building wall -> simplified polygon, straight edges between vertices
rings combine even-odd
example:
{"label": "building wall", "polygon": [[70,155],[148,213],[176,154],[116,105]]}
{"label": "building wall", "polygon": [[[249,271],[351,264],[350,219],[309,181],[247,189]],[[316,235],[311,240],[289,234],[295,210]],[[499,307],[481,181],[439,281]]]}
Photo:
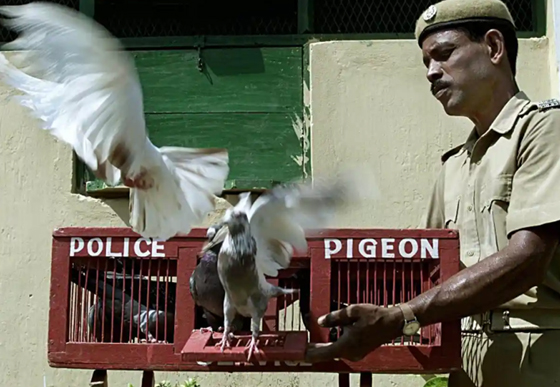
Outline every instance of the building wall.
{"label": "building wall", "polygon": [[[548,45],[549,47],[549,66],[550,82],[551,86],[550,95],[556,98],[560,97],[559,71],[557,57],[557,46],[560,42],[556,43],[556,36],[560,34],[560,30],[555,30],[554,26],[553,11],[552,7],[555,0],[547,0],[546,3],[547,14],[546,19],[546,36],[549,41]],[[560,4],[556,0],[557,8]],[[556,12],[560,15],[560,12]]]}
{"label": "building wall", "polygon": [[[315,173],[327,173],[342,166],[359,163],[368,166],[378,182],[380,196],[358,211],[346,213],[338,219],[338,227],[416,227],[439,166],[439,154],[463,140],[470,127],[465,119],[447,117],[437,102],[431,97],[416,43],[411,41],[317,42],[310,47],[310,83],[307,88],[311,108],[312,166]],[[71,149],[39,129],[22,108],[8,99],[16,93],[0,85],[0,241],[0,311],[0,365],[0,385],[41,386],[45,377],[49,387],[86,386],[92,371],[57,369],[49,368],[46,357],[48,319],[51,233],[58,226],[126,226],[128,206],[127,200],[97,200],[70,193],[73,169]],[[547,38],[522,40],[519,62],[519,85],[534,99],[548,98],[551,93],[550,79],[556,79],[554,57]],[[336,385],[336,375],[290,374],[240,374],[198,374],[203,386],[299,386]],[[422,386],[424,379],[418,376],[377,376],[375,386]],[[108,372],[111,386],[140,385],[141,372]],[[181,380],[186,374],[158,373],[157,379]],[[352,377],[353,385],[357,385],[357,377]]]}

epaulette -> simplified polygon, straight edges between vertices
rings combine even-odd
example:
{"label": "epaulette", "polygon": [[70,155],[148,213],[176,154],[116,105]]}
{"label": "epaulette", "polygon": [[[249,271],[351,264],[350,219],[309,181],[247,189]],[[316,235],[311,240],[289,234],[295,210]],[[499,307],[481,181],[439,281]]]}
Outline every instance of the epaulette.
{"label": "epaulette", "polygon": [[464,146],[464,144],[461,144],[447,151],[441,156],[441,160],[442,164],[445,163],[446,160],[453,155],[458,153]]}
{"label": "epaulette", "polygon": [[551,98],[553,99],[549,99],[536,103],[536,105],[539,111],[545,111],[550,109],[559,108],[560,108],[560,100],[555,98]]}

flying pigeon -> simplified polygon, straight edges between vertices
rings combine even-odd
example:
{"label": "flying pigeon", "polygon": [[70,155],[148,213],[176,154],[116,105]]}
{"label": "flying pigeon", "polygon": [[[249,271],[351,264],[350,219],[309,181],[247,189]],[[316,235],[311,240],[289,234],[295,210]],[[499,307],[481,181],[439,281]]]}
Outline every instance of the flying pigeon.
{"label": "flying pigeon", "polygon": [[222,340],[217,344],[223,350],[230,345],[230,336],[232,332],[231,322],[236,312],[251,319],[251,339],[247,346],[249,351],[247,361],[251,359],[253,352],[258,352],[257,343],[261,321],[267,308],[269,299],[294,292],[294,289],[283,289],[266,281],[265,275],[276,277],[279,270],[288,268],[294,251],[307,251],[306,231],[310,232],[324,228],[340,206],[349,200],[352,187],[341,179],[332,183],[327,181],[279,186],[260,196],[252,206],[249,193],[240,193],[240,200],[234,207],[227,210],[223,219],[228,231],[218,257],[218,273],[225,290],[225,294],[223,306],[225,319]]}
{"label": "flying pigeon", "polygon": [[113,186],[121,181],[130,188],[130,222],[132,229],[143,237],[166,240],[180,233],[187,235],[195,224],[201,224],[207,214],[215,208],[214,195],[220,194],[229,171],[229,157],[226,149],[199,149],[175,147],[157,147],[148,139],[144,113],[142,89],[133,59],[123,48],[118,40],[93,20],[74,10],[54,3],[35,2],[23,5],[0,7],[0,13],[11,18],[4,21],[5,26],[21,34],[18,38],[4,47],[23,52],[13,55],[23,62],[19,69],[0,53],[0,78],[7,84],[22,92],[17,101],[41,121],[42,127],[60,140],[70,145],[76,153],[98,178]]}
{"label": "flying pigeon", "polygon": [[[223,330],[224,319],[223,306],[225,292],[218,275],[217,268],[218,254],[223,242],[227,228],[220,224],[209,227],[207,231],[208,243],[202,248],[200,260],[190,278],[190,292],[195,304],[199,306],[203,311],[203,315],[209,326],[201,329],[202,332]],[[232,323],[233,331],[250,331],[250,319],[237,314]]]}

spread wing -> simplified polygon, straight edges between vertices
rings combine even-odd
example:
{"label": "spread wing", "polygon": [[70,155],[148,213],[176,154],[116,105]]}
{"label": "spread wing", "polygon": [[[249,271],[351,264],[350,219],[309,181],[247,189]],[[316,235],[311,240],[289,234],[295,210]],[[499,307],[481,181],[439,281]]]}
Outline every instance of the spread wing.
{"label": "spread wing", "polygon": [[303,251],[307,249],[306,235],[313,231],[325,228],[341,206],[347,202],[349,190],[353,187],[345,185],[345,181],[341,180],[334,181],[325,180],[321,181],[308,182],[286,186],[278,186],[258,198],[250,209],[249,216],[252,234],[257,244],[257,255],[256,260],[260,271],[269,276],[276,276],[279,270],[289,266],[294,250]]}
{"label": "spread wing", "polygon": [[21,52],[16,57],[20,63],[18,67],[9,62],[5,56],[0,54],[0,73],[3,81],[22,92],[23,96],[17,98],[21,104],[29,109],[33,115],[41,120],[44,128],[61,140],[71,145],[81,159],[97,174],[110,184],[115,185],[120,179],[120,171],[106,161],[114,160],[113,164],[126,161],[129,165],[137,158],[156,153],[146,152],[147,142],[144,118],[141,86],[132,60],[116,40],[104,28],[80,13],[63,6],[52,3],[34,2],[25,5],[0,7],[0,13],[11,18],[3,21],[6,26],[20,33],[20,37],[4,46]]}

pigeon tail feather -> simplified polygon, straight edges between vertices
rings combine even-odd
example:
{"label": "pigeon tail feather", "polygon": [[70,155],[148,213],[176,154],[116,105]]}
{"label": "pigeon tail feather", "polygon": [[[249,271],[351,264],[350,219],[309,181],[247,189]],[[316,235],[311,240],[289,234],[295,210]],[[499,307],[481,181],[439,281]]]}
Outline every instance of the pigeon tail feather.
{"label": "pigeon tail feather", "polygon": [[264,291],[264,292],[269,298],[273,298],[296,293],[299,289],[286,289],[272,284],[265,280],[266,284]]}
{"label": "pigeon tail feather", "polygon": [[130,199],[131,225],[133,230],[143,236],[166,240],[180,233],[188,235],[194,224],[202,224],[207,213],[213,210],[215,203],[215,195],[221,193],[224,182],[229,172],[228,161],[228,152],[224,149],[199,149],[168,147],[157,148],[163,158],[164,164],[150,169],[147,173],[150,180],[150,189],[130,189]]}

